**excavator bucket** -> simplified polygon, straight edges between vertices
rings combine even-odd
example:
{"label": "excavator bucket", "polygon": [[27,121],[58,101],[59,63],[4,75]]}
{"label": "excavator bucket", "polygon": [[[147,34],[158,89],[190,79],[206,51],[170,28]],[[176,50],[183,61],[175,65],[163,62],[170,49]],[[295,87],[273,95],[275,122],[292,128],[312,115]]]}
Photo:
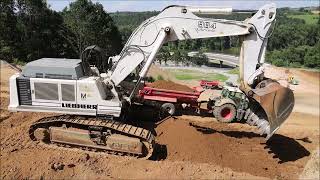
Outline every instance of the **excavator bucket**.
{"label": "excavator bucket", "polygon": [[268,133],[267,131],[267,139],[269,139],[279,128],[281,124],[285,122],[285,121],[291,113],[293,109],[294,105],[294,95],[291,89],[281,86],[278,82],[270,80],[266,80],[259,83],[257,87],[253,91],[254,93],[253,98],[260,104],[264,111],[266,116],[269,123],[270,128]]}

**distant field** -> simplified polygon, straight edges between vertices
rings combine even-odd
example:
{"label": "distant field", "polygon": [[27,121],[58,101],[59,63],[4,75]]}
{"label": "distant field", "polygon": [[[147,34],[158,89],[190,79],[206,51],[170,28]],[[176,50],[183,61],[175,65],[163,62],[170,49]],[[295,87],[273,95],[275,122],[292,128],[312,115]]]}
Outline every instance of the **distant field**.
{"label": "distant field", "polygon": [[239,68],[237,67],[238,68],[234,68],[228,71],[227,73],[230,74],[239,74]]}
{"label": "distant field", "polygon": [[293,18],[301,19],[305,20],[306,24],[316,24],[319,18],[319,15],[317,14],[304,14],[302,15],[288,15],[288,17]]}
{"label": "distant field", "polygon": [[205,73],[198,71],[194,70],[190,70],[174,69],[168,69],[168,71],[172,73],[175,77],[176,79],[181,80],[217,80],[224,82],[225,81],[229,78],[221,74],[215,73]]}

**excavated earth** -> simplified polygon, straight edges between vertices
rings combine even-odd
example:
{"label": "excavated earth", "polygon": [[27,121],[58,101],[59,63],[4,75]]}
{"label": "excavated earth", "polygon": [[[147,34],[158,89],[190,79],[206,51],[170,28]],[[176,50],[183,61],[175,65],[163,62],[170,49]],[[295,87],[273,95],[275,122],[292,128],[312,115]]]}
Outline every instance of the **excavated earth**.
{"label": "excavated earth", "polygon": [[[28,136],[28,129],[31,123],[42,117],[55,115],[51,113],[7,112],[9,101],[8,77],[15,72],[6,65],[1,65],[1,102],[0,135],[1,148],[0,157],[0,179],[52,178],[57,179],[96,179],[117,178],[126,179],[130,178],[145,179],[166,179],[170,178],[179,179],[183,178],[204,179],[298,179],[303,171],[306,164],[311,158],[311,154],[319,145],[319,115],[305,113],[298,111],[293,112],[289,119],[271,140],[267,142],[256,132],[255,128],[240,123],[224,124],[216,122],[213,117],[202,117],[194,115],[185,115],[168,118],[164,121],[154,122],[154,110],[145,108],[137,108],[132,116],[133,123],[144,127],[154,132],[157,136],[156,140],[157,144],[153,156],[148,160],[143,160],[132,157],[124,157],[74,149],[68,149],[61,147],[54,147],[42,144],[38,144],[31,141]],[[170,85],[153,86],[160,88],[171,87],[173,83],[163,81],[159,84],[169,83]],[[303,100],[297,99],[298,103]]]}
{"label": "excavated earth", "polygon": [[156,81],[148,85],[150,87],[161,89],[173,90],[180,91],[190,92],[194,92],[195,90],[185,85],[179,84],[171,81],[159,80],[157,81]]}

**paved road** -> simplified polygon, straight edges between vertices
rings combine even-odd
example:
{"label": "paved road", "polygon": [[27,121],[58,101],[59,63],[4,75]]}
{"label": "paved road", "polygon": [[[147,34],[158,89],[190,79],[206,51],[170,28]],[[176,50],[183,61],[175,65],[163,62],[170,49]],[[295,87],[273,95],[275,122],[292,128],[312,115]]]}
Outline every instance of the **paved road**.
{"label": "paved road", "polygon": [[[228,64],[235,66],[238,66],[239,64],[239,57],[230,55],[215,53],[204,53],[209,59],[210,60],[217,60],[225,62]],[[193,52],[190,52],[189,51],[188,56],[192,57],[199,52],[193,51]]]}

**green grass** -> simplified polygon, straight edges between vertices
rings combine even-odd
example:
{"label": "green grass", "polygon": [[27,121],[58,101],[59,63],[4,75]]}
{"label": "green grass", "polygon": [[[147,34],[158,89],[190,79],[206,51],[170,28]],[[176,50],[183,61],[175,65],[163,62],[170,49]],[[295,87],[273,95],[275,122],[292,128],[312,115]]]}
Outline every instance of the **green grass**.
{"label": "green grass", "polygon": [[305,20],[306,24],[316,24],[319,18],[319,15],[315,14],[304,14],[302,15],[288,15],[288,17],[293,18],[301,19]]}
{"label": "green grass", "polygon": [[230,70],[226,73],[231,74],[239,74],[239,68],[235,68]]}
{"label": "green grass", "polygon": [[172,69],[174,70],[169,70],[175,77],[176,79],[181,80],[218,80],[222,82],[226,81],[229,78],[221,74],[215,73],[204,73],[200,71],[192,70],[184,70],[180,69],[176,70]]}

